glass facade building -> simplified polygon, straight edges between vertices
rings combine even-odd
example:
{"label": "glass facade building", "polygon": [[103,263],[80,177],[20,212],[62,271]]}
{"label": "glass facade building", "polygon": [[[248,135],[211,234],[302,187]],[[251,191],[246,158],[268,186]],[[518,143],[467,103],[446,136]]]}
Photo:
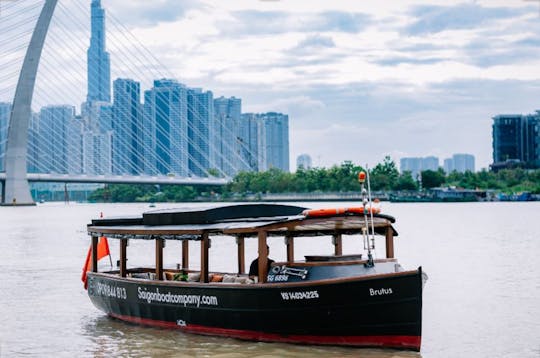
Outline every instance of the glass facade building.
{"label": "glass facade building", "polygon": [[145,163],[145,174],[160,174],[167,175],[188,176],[188,147],[187,90],[185,86],[172,79],[155,80],[153,89],[145,91],[144,110],[145,140],[144,149],[148,154],[149,161]]}
{"label": "glass facade building", "polygon": [[112,145],[112,170],[113,174],[124,174],[139,175],[143,169],[143,147],[142,142],[143,138],[142,107],[140,101],[140,83],[130,79],[116,79],[113,83],[113,92],[114,100],[112,108],[112,118],[111,129],[113,130]]}
{"label": "glass facade building", "polygon": [[539,130],[540,124],[540,110],[536,114],[524,115],[517,114],[505,115],[498,115],[493,118],[492,132],[493,140],[493,161],[494,165],[509,161],[513,161],[521,163],[528,167],[535,168],[540,167],[540,134]]}
{"label": "glass facade building", "polygon": [[189,155],[188,162],[189,171],[190,175],[202,177],[207,175],[207,170],[216,166],[211,162],[210,155],[210,151],[214,143],[210,139],[210,127],[214,119],[214,103],[213,94],[210,90],[205,92],[200,89],[188,89],[187,94],[187,105],[188,110],[187,114],[188,122],[188,151]]}
{"label": "glass facade building", "polygon": [[222,96],[214,100],[214,112],[215,110],[214,122],[211,126],[211,138],[216,145],[212,148],[211,153],[212,162],[220,172],[226,175],[231,176],[244,169],[248,166],[243,163],[243,159],[240,154],[240,150],[242,146],[240,138],[241,105],[242,107],[241,99],[233,97],[227,98]]}
{"label": "glass facade building", "polygon": [[43,165],[43,170],[47,173],[57,173],[68,174],[68,157],[71,153],[69,151],[70,147],[68,138],[71,133],[70,127],[73,123],[75,115],[75,107],[67,105],[55,105],[42,107],[39,114],[39,131],[38,152],[40,165]]}
{"label": "glass facade building", "polygon": [[272,168],[277,168],[283,171],[289,172],[289,120],[288,115],[274,112],[267,112],[269,113],[260,114],[262,129],[260,138],[259,153],[263,152],[262,160],[258,169],[263,171]]}

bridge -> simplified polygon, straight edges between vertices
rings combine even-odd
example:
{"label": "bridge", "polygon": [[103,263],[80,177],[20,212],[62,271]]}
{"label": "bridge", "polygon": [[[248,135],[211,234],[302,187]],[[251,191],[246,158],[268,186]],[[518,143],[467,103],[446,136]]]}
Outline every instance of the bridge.
{"label": "bridge", "polygon": [[[103,8],[100,0],[78,0],[66,2],[55,0],[30,0],[0,1],[0,54],[0,175],[3,205],[34,205],[28,182],[105,183],[195,185],[224,185],[239,171],[264,170],[273,165],[288,171],[288,117],[277,113],[244,116],[241,112],[241,100],[234,97],[214,97],[212,91],[189,87],[182,83],[117,19]],[[279,148],[287,161],[286,168],[273,162],[273,156],[260,148]],[[280,125],[285,141],[281,145],[265,133],[266,127]],[[267,130],[275,136],[275,127]]]}
{"label": "bridge", "polygon": [[[91,175],[81,174],[77,175],[69,174],[65,174],[27,173],[27,182],[48,182],[52,183],[56,182],[69,183],[81,183],[126,184],[155,184],[164,185],[215,186],[222,186],[228,183],[230,179],[222,178],[181,177],[169,176],[121,175],[108,176],[106,175]],[[6,173],[0,173],[0,181],[6,181]]]}

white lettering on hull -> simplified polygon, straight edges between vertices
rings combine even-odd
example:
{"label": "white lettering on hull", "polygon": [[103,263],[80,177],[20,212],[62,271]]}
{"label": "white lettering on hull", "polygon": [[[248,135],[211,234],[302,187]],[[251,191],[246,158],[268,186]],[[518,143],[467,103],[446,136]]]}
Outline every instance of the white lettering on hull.
{"label": "white lettering on hull", "polygon": [[123,300],[127,299],[127,292],[126,288],[108,284],[100,282],[97,282],[95,289],[96,294],[100,296],[114,298],[123,299]]}
{"label": "white lettering on hull", "polygon": [[192,306],[200,307],[200,305],[213,306],[218,306],[218,298],[215,296],[195,295],[179,294],[174,294],[170,292],[165,293],[161,293],[157,287],[154,291],[149,291],[145,288],[138,287],[138,299],[145,300],[149,303],[155,302],[162,303],[174,303],[183,305],[185,307],[189,305]]}
{"label": "white lettering on hull", "polygon": [[318,291],[314,290],[316,291],[310,291],[290,292],[281,292],[282,299],[285,300],[297,300],[310,299],[314,299],[319,298],[319,296]]}
{"label": "white lettering on hull", "polygon": [[370,292],[370,296],[380,296],[393,294],[392,288],[384,288],[376,289],[370,288],[369,291]]}

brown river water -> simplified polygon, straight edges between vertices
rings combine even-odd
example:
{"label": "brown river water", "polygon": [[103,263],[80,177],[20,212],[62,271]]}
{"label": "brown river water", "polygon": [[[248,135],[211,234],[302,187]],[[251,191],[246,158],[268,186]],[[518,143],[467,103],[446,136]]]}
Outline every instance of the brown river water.
{"label": "brown river water", "polygon": [[[429,276],[424,292],[422,349],[420,353],[391,350],[309,346],[272,343],[261,343],[186,334],[176,331],[135,326],[108,318],[91,304],[80,280],[81,271],[90,240],[85,231],[86,224],[102,212],[107,216],[139,214],[150,209],[147,204],[79,204],[47,203],[32,207],[0,207],[0,357],[314,357],[540,357],[540,202],[520,203],[432,203],[402,204],[382,203],[383,212],[396,217],[396,228],[399,234],[395,242],[395,254],[406,270],[422,266]],[[233,238],[213,238],[210,254],[211,270],[235,270],[236,248]],[[135,243],[132,239],[128,248],[128,266],[151,264],[153,260],[153,245],[146,242]],[[315,241],[296,240],[296,259],[305,254],[323,254],[332,252],[330,237]],[[169,242],[165,250],[165,264],[172,267],[181,260],[179,243]],[[282,261],[286,255],[283,239],[273,238],[269,240],[271,258]],[[344,241],[344,253],[357,252],[363,242],[351,236]],[[352,203],[303,203],[312,208],[348,206]],[[250,262],[255,253],[255,240],[248,240],[246,244],[246,262]],[[193,267],[198,265],[197,243],[193,243],[190,260]],[[185,207],[202,204],[159,204],[157,208]],[[118,258],[117,241],[110,240],[113,261]],[[384,243],[377,240],[378,256],[384,256]],[[102,259],[99,266],[107,270],[110,266],[107,259]]]}

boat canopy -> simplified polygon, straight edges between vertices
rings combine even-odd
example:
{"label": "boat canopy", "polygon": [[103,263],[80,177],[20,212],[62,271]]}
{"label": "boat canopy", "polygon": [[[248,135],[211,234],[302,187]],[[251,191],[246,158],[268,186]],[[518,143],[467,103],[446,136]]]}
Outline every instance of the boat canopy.
{"label": "boat canopy", "polygon": [[[92,236],[105,236],[110,238],[127,239],[144,239],[151,240],[159,238],[169,240],[200,240],[202,234],[256,237],[260,231],[266,232],[268,236],[316,236],[342,234],[349,235],[361,233],[366,225],[366,219],[363,214],[352,213],[340,214],[333,216],[311,218],[301,215],[305,208],[294,206],[271,204],[240,204],[206,208],[199,208],[164,210],[151,211],[143,214],[142,217],[133,217],[98,219],[93,220],[88,226],[88,233]],[[391,224],[396,221],[393,217],[381,214],[367,215],[368,231],[373,226],[375,233],[385,235],[387,228],[391,228],[393,236],[398,236]]]}
{"label": "boat canopy", "polygon": [[127,271],[126,263],[127,241],[133,239],[154,240],[156,247],[156,276],[159,280],[163,275],[163,250],[165,240],[182,240],[182,267],[185,271],[189,266],[189,240],[196,240],[200,242],[201,262],[201,282],[209,283],[208,253],[210,246],[210,236],[235,236],[238,249],[238,273],[245,273],[244,238],[256,237],[258,241],[258,282],[262,283],[266,282],[268,257],[267,236],[284,236],[287,249],[287,262],[294,262],[294,238],[301,236],[333,236],[334,256],[342,256],[342,235],[360,234],[373,232],[386,236],[386,258],[394,258],[393,238],[397,233],[392,226],[394,217],[377,213],[365,214],[357,208],[348,209],[342,208],[334,210],[324,211],[325,215],[310,217],[308,212],[304,215],[306,208],[294,206],[271,204],[241,204],[215,207],[165,210],[147,212],[140,217],[109,218],[93,220],[88,226],[87,231],[92,237],[92,270],[97,273],[98,247],[98,237],[103,237],[120,239],[120,277],[126,277]]}

